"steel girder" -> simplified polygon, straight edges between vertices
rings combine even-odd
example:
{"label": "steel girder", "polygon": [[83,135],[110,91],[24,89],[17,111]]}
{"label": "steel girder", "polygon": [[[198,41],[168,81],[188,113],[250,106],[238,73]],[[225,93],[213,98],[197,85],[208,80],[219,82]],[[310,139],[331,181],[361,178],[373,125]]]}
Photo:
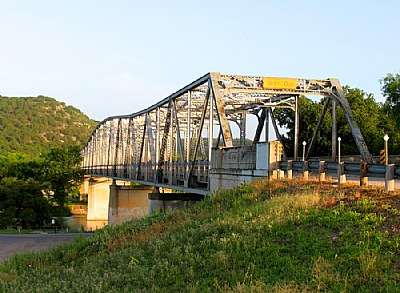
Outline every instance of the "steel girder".
{"label": "steel girder", "polygon": [[[105,119],[97,126],[83,151],[83,166],[87,174],[140,182],[156,186],[168,186],[189,191],[206,192],[208,188],[208,170],[211,160],[211,148],[222,140],[224,146],[233,146],[233,137],[230,121],[239,125],[240,141],[244,145],[246,118],[247,114],[257,115],[259,122],[254,140],[258,142],[265,123],[271,117],[278,138],[280,138],[273,116],[273,108],[288,108],[296,110],[296,100],[299,95],[319,95],[338,102],[343,110],[361,154],[366,162],[371,162],[371,156],[345,97],[338,79],[304,79],[272,78],[214,73],[209,73],[146,109],[129,115],[114,116]],[[310,143],[307,157],[315,143]],[[325,114],[325,108],[320,120]],[[217,137],[213,133],[220,133]]]}

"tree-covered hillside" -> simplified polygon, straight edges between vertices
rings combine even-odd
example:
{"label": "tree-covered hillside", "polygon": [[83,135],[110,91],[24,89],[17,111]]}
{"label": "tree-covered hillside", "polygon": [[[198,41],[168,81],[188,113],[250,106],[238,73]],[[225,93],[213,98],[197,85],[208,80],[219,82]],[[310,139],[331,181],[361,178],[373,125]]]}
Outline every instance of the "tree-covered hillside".
{"label": "tree-covered hillside", "polygon": [[84,145],[87,141],[97,122],[89,118],[76,108],[67,105],[52,98],[43,96],[33,97],[10,97],[0,96],[0,154],[6,154],[10,152],[21,152],[26,153],[32,156],[37,156],[41,153],[45,152],[51,148],[64,146],[79,145]]}

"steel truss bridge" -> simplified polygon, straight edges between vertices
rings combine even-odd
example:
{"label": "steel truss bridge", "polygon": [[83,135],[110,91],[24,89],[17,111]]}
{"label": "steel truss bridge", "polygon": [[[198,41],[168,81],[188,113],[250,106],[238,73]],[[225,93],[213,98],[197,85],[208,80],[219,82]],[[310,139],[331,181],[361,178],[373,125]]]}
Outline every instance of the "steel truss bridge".
{"label": "steel truss bridge", "polygon": [[[83,151],[83,167],[87,175],[106,177],[150,185],[197,193],[207,193],[209,189],[208,171],[212,166],[212,149],[219,146],[232,147],[234,141],[238,141],[240,145],[244,145],[246,138],[246,122],[248,115],[256,115],[258,123],[253,140],[253,144],[260,142],[263,128],[268,140],[268,124],[272,123],[277,139],[281,140],[274,114],[276,108],[291,108],[295,113],[295,125],[294,160],[297,160],[299,140],[299,111],[298,96],[303,95],[316,95],[325,97],[325,104],[311,140],[308,144],[306,159],[309,157],[315,144],[318,132],[329,105],[333,104],[332,117],[332,157],[336,158],[337,129],[336,122],[336,105],[340,106],[343,110],[360,153],[366,163],[373,161],[338,80],[331,78],[326,79],[282,78],[234,75],[211,72],[203,76],[162,100],[146,109],[129,115],[114,116],[105,119],[97,126]],[[238,137],[234,138],[230,128],[238,127]],[[286,159],[285,146],[282,158]]]}

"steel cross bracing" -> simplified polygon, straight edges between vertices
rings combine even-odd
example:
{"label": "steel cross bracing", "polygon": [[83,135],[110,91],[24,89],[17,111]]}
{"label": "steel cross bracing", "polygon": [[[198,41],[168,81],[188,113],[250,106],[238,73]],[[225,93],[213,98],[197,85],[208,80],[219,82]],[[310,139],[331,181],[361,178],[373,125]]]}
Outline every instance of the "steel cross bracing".
{"label": "steel cross bracing", "polygon": [[[250,114],[258,116],[258,124],[253,142],[258,142],[265,124],[271,120],[279,140],[280,136],[273,113],[276,108],[292,108],[298,118],[298,105],[297,100],[300,95],[318,95],[327,97],[326,103],[336,103],[342,107],[361,155],[367,163],[372,159],[359,128],[354,118],[339,81],[331,78],[322,80],[297,78],[293,79],[208,73],[149,108],[130,115],[113,116],[105,119],[97,126],[83,151],[83,168],[88,175],[101,176],[159,186],[200,193],[208,193],[208,170],[211,162],[212,146],[233,146],[231,124],[239,126],[240,144],[244,144],[246,136],[246,116]],[[321,123],[318,123],[308,148],[307,158],[311,152]],[[297,160],[298,138],[298,123],[296,120],[294,160]],[[335,147],[337,135],[336,123],[333,120],[332,142]],[[322,120],[326,112],[327,105],[319,118]],[[336,157],[335,149],[331,156]]]}

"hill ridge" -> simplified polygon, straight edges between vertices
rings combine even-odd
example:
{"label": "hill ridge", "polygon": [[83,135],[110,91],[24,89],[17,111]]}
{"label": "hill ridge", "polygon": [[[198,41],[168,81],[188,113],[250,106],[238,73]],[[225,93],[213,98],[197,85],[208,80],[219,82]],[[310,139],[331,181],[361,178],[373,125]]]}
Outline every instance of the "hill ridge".
{"label": "hill ridge", "polygon": [[0,154],[6,154],[10,152],[22,152],[34,156],[38,156],[50,148],[57,147],[75,145],[84,145],[98,122],[91,119],[78,109],[63,102],[58,101],[54,98],[46,96],[40,95],[36,97],[10,97],[0,95]]}

